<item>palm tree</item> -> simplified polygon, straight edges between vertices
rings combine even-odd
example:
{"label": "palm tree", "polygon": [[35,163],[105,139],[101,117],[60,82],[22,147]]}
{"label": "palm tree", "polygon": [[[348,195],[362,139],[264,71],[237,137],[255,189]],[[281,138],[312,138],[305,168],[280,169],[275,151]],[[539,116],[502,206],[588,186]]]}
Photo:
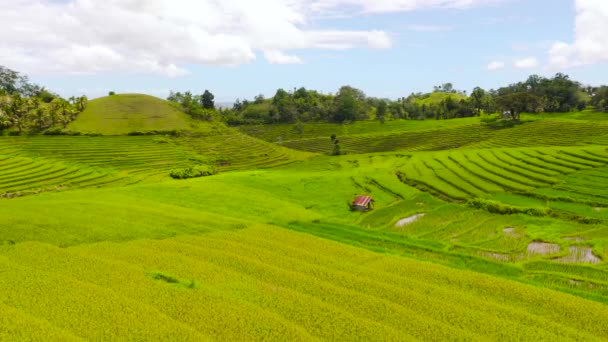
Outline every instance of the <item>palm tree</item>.
{"label": "palm tree", "polygon": [[3,98],[0,97],[0,128],[6,128],[11,126],[12,122],[7,109],[8,101]]}
{"label": "palm tree", "polygon": [[17,127],[20,134],[25,127],[27,119],[27,115],[29,112],[29,108],[28,101],[24,100],[20,95],[16,94],[12,97],[8,112],[12,119],[13,124]]}
{"label": "palm tree", "polygon": [[35,123],[39,131],[41,131],[48,127],[47,125],[47,121],[48,115],[47,111],[41,107],[38,107],[35,112]]}
{"label": "palm tree", "polygon": [[59,119],[63,125],[64,128],[67,128],[67,126],[70,122],[71,116],[71,106],[69,102],[63,99],[59,101],[58,106],[59,114]]}

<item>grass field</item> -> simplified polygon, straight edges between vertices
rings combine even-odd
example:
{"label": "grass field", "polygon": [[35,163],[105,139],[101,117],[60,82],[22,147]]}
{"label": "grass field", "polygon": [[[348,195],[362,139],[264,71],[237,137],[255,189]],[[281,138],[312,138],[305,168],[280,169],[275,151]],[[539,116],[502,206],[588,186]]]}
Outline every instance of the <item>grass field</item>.
{"label": "grass field", "polygon": [[[126,136],[139,118],[126,116],[133,124],[98,123],[83,117],[73,123],[109,134],[102,136],[40,136],[0,137],[0,340],[231,340],[490,340],[587,341],[608,339],[608,266],[608,129],[589,113],[580,118],[535,118],[509,128],[484,124],[479,118],[436,121],[359,122],[352,125],[305,124],[302,135],[287,125],[229,128],[217,123],[197,123],[181,136]],[[221,171],[213,176],[179,181],[169,178],[170,170],[211,163]],[[369,194],[376,200],[374,210],[364,213],[349,210],[354,195]],[[337,134],[347,155],[327,156],[331,134]],[[119,104],[116,114],[130,111]]]}

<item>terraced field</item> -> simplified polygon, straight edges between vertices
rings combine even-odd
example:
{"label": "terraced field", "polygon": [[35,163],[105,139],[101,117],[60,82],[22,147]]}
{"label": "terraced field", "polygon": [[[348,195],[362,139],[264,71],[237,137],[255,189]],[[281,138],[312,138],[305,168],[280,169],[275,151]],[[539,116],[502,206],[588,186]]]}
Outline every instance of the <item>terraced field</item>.
{"label": "terraced field", "polygon": [[301,159],[308,155],[300,153],[253,138],[235,131],[228,131],[227,134],[214,135],[196,138],[184,138],[172,139],[178,146],[182,146],[199,154],[205,156],[209,156],[217,160],[217,165],[224,171],[250,168],[275,166],[287,163],[296,159]]}
{"label": "terraced field", "polygon": [[488,198],[497,193],[504,192],[513,192],[534,193],[538,188],[541,193],[548,193],[547,189],[563,190],[598,200],[603,198],[603,182],[608,162],[608,153],[605,148],[595,147],[586,148],[543,148],[470,150],[417,154],[401,171],[406,179],[443,198],[461,200],[477,197]]}
{"label": "terraced field", "polygon": [[480,122],[480,118],[466,118],[455,120],[399,120],[387,121],[383,124],[377,121],[359,121],[349,124],[317,123],[305,123],[301,125],[291,124],[255,125],[248,125],[237,127],[240,131],[256,138],[264,140],[268,142],[275,143],[279,141],[288,141],[315,138],[324,138],[329,139],[333,133],[339,137],[351,135],[370,134],[383,134],[396,133],[447,128],[453,128],[476,124]]}
{"label": "terraced field", "polygon": [[194,164],[189,158],[195,154],[172,144],[158,142],[157,138],[148,136],[136,137],[125,136],[79,137],[64,136],[52,137],[24,137],[0,139],[0,153],[15,155],[26,155],[30,157],[41,157],[67,161],[81,165],[107,168],[118,171],[124,171],[130,175],[166,175],[171,169],[188,166]]}
{"label": "terraced field", "polygon": [[275,166],[295,160],[305,154],[291,151],[236,133],[193,138],[172,138],[152,136],[104,136],[98,137],[50,136],[0,138],[0,164],[0,193],[47,190],[51,190],[57,187],[82,187],[132,183],[143,180],[154,180],[166,178],[172,169],[189,167],[201,162],[215,162],[221,171],[225,171],[248,168]]}
{"label": "terraced field", "polygon": [[26,243],[0,250],[0,268],[6,276],[0,277],[0,288],[5,297],[1,307],[8,321],[0,331],[11,339],[17,333],[24,339],[31,339],[48,330],[60,339],[110,340],[115,339],[157,340],[168,339],[184,341],[285,339],[294,340],[435,340],[485,340],[592,340],[608,338],[608,331],[603,321],[608,312],[605,305],[555,292],[474,273],[397,257],[384,256],[305,235],[266,226],[251,228],[232,233],[222,232],[160,240],[144,240],[125,243],[102,243],[63,248],[37,243]]}
{"label": "terraced field", "polygon": [[62,190],[68,188],[81,187],[92,187],[119,183],[124,177],[110,171],[106,169],[89,167],[83,168],[70,163],[41,159],[39,158],[35,159],[22,157],[0,156],[0,197],[11,197],[16,194],[20,195],[36,193],[47,191]]}
{"label": "terraced field", "polygon": [[[480,124],[471,124],[437,129],[412,131],[404,130],[388,130],[383,133],[362,133],[364,132],[337,134],[343,150],[348,153],[365,153],[395,151],[432,151],[463,148],[471,149],[503,147],[548,146],[578,146],[594,144],[599,145],[608,143],[605,138],[608,125],[602,122],[562,120],[536,120],[509,128],[497,128],[490,125]],[[293,140],[283,139],[282,144],[287,147],[299,150],[326,154],[331,152],[333,147],[328,134],[315,137],[306,137],[298,138],[292,135]],[[259,133],[252,129],[246,132],[254,136],[268,139],[267,135]],[[319,130],[326,132],[324,128]]]}
{"label": "terraced field", "polygon": [[505,129],[496,131],[492,136],[476,144],[470,144],[467,148],[521,147],[530,146],[577,146],[593,144],[601,145],[601,137],[605,136],[608,129],[608,124],[602,121],[548,120],[538,120],[521,125],[511,129]]}

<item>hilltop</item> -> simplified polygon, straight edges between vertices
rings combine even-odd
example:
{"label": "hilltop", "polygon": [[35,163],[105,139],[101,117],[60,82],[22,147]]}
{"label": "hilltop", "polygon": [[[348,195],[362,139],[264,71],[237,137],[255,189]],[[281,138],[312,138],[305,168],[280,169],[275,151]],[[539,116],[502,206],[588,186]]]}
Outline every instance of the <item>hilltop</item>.
{"label": "hilltop", "polygon": [[192,120],[175,105],[167,101],[152,96],[140,94],[122,94],[103,97],[90,101],[87,107],[69,127],[70,130],[86,133],[100,133],[106,135],[115,135],[133,132],[180,130],[192,129]]}
{"label": "hilltop", "polygon": [[414,99],[415,103],[421,106],[426,104],[427,106],[435,104],[440,104],[444,100],[450,97],[455,101],[466,100],[468,97],[465,95],[458,93],[442,92],[439,91],[435,92],[424,94]]}

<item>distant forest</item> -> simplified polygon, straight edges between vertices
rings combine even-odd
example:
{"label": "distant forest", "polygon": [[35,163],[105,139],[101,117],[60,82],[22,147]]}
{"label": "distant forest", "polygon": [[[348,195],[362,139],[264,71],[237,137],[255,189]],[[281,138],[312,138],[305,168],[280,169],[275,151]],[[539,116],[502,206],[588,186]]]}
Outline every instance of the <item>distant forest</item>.
{"label": "distant forest", "polygon": [[[362,90],[349,86],[342,86],[336,94],[324,94],[317,91],[301,88],[290,91],[279,89],[272,98],[266,98],[262,95],[258,95],[252,100],[237,99],[232,108],[218,110],[220,119],[231,125],[289,123],[322,121],[326,122],[343,123],[373,119],[382,122],[391,119],[410,119],[414,120],[435,119],[448,119],[478,116],[482,113],[499,113],[508,118],[518,120],[521,113],[557,113],[577,111],[592,107],[599,111],[608,112],[608,86],[595,87],[585,86],[564,74],[559,73],[550,79],[533,74],[527,80],[496,89],[487,90],[477,87],[470,94],[465,91],[456,90],[450,82],[436,87],[429,93],[414,93],[396,100],[369,97]],[[168,100],[184,104],[187,108],[199,103],[196,107],[213,108],[208,99],[214,97],[208,90],[202,96],[195,96],[190,93],[171,93]]]}

